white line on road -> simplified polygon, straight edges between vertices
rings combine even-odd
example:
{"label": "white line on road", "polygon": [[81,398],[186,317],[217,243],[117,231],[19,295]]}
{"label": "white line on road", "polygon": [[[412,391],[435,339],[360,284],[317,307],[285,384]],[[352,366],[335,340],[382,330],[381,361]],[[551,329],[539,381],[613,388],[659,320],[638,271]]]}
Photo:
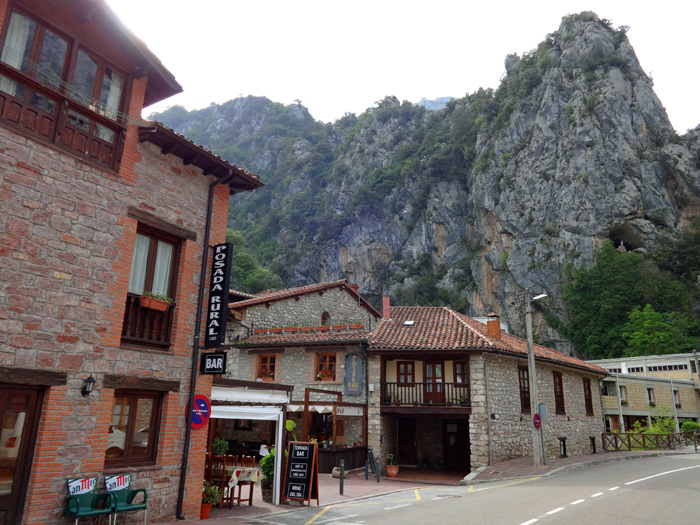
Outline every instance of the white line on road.
{"label": "white line on road", "polygon": [[577,500],[573,502],[571,502],[571,505],[576,505],[585,501],[584,499],[581,499]]}
{"label": "white line on road", "polygon": [[384,510],[391,510],[399,508],[406,506],[408,506],[411,504],[403,504],[405,505],[400,505],[392,507],[385,508]]}
{"label": "white line on road", "polygon": [[619,489],[619,486],[614,486],[616,487],[613,487],[607,490],[612,491]]}
{"label": "white line on road", "polygon": [[664,472],[643,478],[626,483],[626,485],[631,485],[639,482],[648,480],[656,477],[661,476],[668,474],[679,472],[691,469],[700,468],[700,464],[696,466],[693,466]]}
{"label": "white line on road", "polygon": [[593,498],[603,495],[603,492],[599,492],[590,496],[592,497],[590,498]]}
{"label": "white line on road", "polygon": [[345,516],[334,518],[320,522],[321,523],[331,523],[335,521],[344,520],[358,516],[360,515],[348,515],[350,516]]}
{"label": "white line on road", "polygon": [[548,515],[552,515],[565,509],[563,508],[565,507],[561,507],[554,509],[546,513]]}
{"label": "white line on road", "polygon": [[522,525],[530,525],[538,521],[538,519],[532,519],[528,521],[521,524]]}

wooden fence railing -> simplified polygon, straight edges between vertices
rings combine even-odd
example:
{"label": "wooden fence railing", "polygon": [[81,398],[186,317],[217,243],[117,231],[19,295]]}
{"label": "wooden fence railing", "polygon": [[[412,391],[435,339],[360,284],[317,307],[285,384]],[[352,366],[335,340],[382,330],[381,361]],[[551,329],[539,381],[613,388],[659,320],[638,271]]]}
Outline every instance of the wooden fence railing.
{"label": "wooden fence railing", "polygon": [[683,433],[655,434],[621,433],[613,432],[615,433],[602,433],[603,450],[607,451],[621,451],[644,450],[667,449],[672,450],[679,446],[687,445],[693,441],[697,450],[698,433],[688,434]]}

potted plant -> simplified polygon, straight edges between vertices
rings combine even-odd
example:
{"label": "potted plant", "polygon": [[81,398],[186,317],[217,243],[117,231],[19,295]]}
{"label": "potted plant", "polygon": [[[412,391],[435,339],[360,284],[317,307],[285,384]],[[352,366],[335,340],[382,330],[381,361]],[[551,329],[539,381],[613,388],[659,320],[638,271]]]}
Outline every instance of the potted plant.
{"label": "potted plant", "polygon": [[213,455],[218,456],[224,456],[229,449],[229,443],[225,440],[218,437],[215,437],[212,444],[212,451]]}
{"label": "potted plant", "polygon": [[219,487],[207,481],[204,481],[202,500],[200,515],[200,519],[208,519],[210,514],[212,505],[218,505],[221,501],[221,493]]}
{"label": "potted plant", "polygon": [[466,394],[459,397],[459,404],[463,406],[467,406],[469,403],[469,395],[466,395]]}
{"label": "potted plant", "polygon": [[622,406],[626,406],[628,405],[628,401],[624,400],[623,400],[620,402]]}
{"label": "potted plant", "polygon": [[140,303],[142,307],[154,310],[163,312],[167,310],[172,300],[171,298],[161,294],[155,294],[150,291],[145,291],[140,299]]}
{"label": "potted plant", "polygon": [[316,327],[316,331],[321,332],[326,332],[330,330],[330,325],[320,325]]}
{"label": "potted plant", "polygon": [[398,476],[399,466],[398,458],[393,454],[390,453],[385,456],[387,461],[386,468],[387,476],[393,478]]}

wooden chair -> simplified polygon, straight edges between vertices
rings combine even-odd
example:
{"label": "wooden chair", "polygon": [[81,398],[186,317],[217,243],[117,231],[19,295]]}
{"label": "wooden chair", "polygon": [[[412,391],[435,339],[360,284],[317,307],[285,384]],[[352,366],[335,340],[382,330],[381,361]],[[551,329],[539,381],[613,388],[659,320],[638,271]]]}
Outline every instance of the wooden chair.
{"label": "wooden chair", "polygon": [[231,476],[230,472],[236,467],[238,466],[238,456],[234,455],[224,456],[224,473],[221,489],[222,498],[219,507],[221,508],[224,503],[228,503],[231,509],[234,498],[232,492],[229,487],[229,481]]}
{"label": "wooden chair", "polygon": [[[237,486],[238,490],[238,495],[234,498],[239,506],[242,502],[248,502],[249,506],[252,506],[253,493],[254,487],[254,483],[247,481],[238,482]],[[255,465],[255,458],[251,456],[243,456],[241,459],[241,468],[253,468]],[[247,499],[242,499],[242,488],[245,484],[250,486],[249,495]]]}

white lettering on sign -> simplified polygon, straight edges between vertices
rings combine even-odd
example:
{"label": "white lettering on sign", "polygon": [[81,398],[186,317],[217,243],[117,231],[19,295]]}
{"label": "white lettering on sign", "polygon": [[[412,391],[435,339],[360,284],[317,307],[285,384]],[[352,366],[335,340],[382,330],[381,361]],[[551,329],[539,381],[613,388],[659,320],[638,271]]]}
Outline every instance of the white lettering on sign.
{"label": "white lettering on sign", "polygon": [[295,445],[294,448],[294,457],[302,458],[306,458],[309,457],[309,446],[307,445]]}
{"label": "white lettering on sign", "polygon": [[336,416],[362,416],[362,407],[336,407]]}
{"label": "white lettering on sign", "polygon": [[206,326],[205,348],[214,348],[225,343],[225,329],[227,320],[229,279],[232,250],[232,246],[229,242],[214,246],[214,251],[212,265]]}
{"label": "white lettering on sign", "polygon": [[97,483],[97,478],[92,477],[90,478],[84,478],[69,480],[68,485],[68,491],[69,495],[74,495],[88,493],[94,491]]}
{"label": "white lettering on sign", "polygon": [[304,496],[304,491],[306,484],[298,483],[290,483],[289,486],[287,496],[289,498],[293,498],[302,499]]}
{"label": "white lettering on sign", "polygon": [[123,474],[125,475],[107,476],[105,478],[105,487],[107,491],[111,491],[120,490],[130,487],[131,475],[129,474]]}

